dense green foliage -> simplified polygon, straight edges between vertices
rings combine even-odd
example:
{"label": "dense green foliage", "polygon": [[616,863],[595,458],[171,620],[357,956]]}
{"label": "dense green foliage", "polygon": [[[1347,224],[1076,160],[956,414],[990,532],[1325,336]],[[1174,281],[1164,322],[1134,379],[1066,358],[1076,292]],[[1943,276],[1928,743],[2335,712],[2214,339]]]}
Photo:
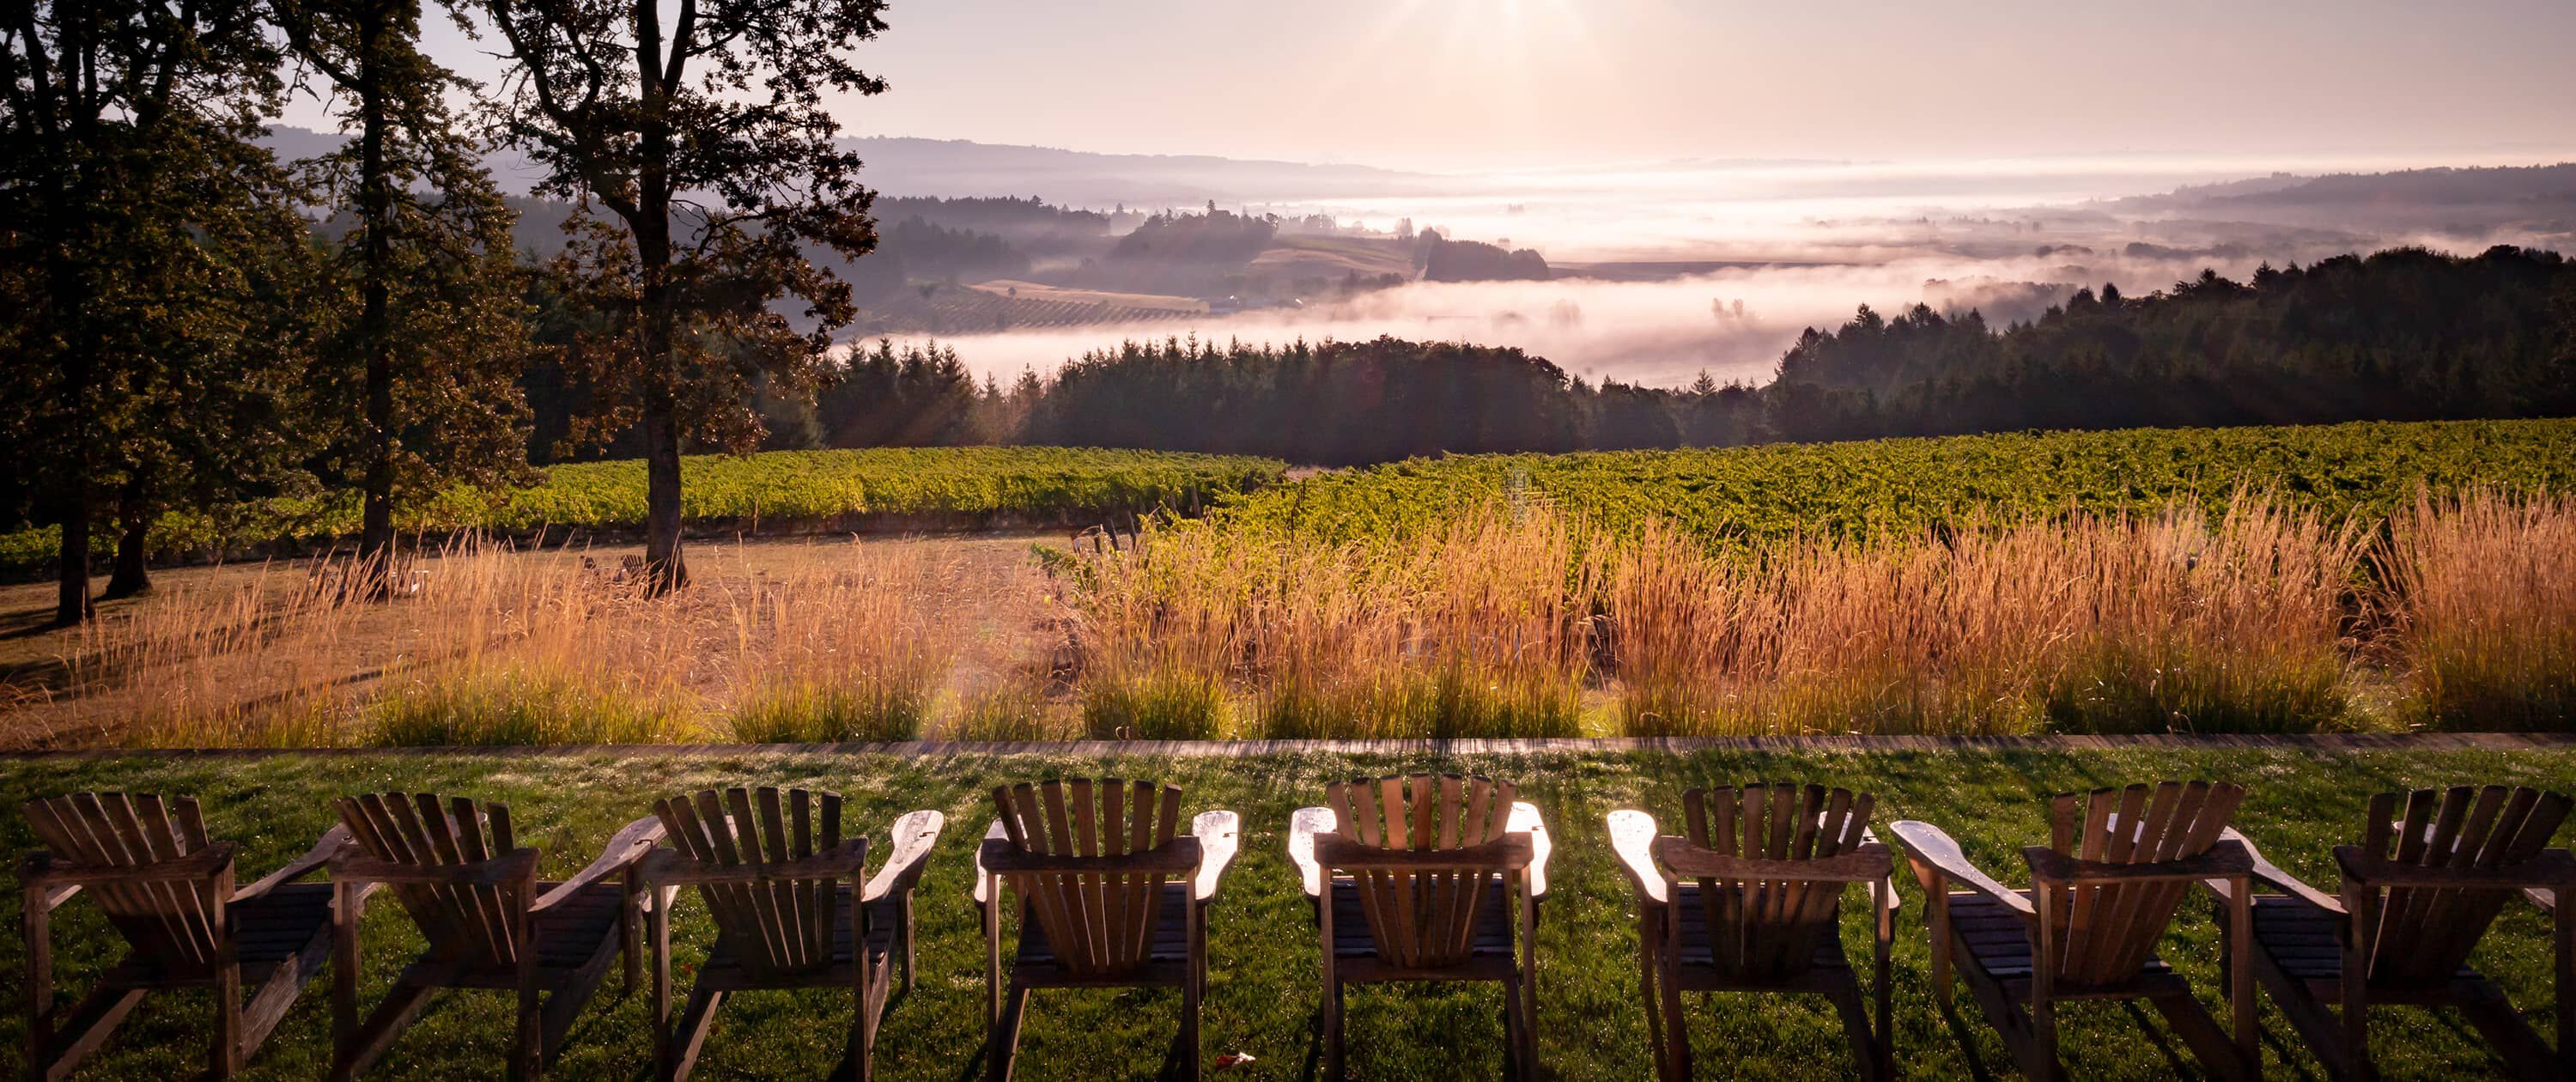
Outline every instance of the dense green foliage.
{"label": "dense green foliage", "polygon": [[1810,332],[1781,359],[1777,382],[1763,391],[1772,434],[1790,440],[1948,434],[2035,428],[2106,428],[2569,415],[2576,412],[2576,355],[2566,352],[2571,327],[2551,305],[2576,294],[2576,269],[2557,253],[2500,246],[2471,258],[2407,248],[2324,260],[2307,267],[2262,268],[2245,284],[2210,273],[2141,299],[2084,290],[2032,323],[1996,332],[1973,314],[1952,319],[1920,306],[1890,321],[1867,309],[1836,332]]}
{"label": "dense green foliage", "polygon": [[[1565,1082],[1625,1081],[1651,1076],[1647,1020],[1639,998],[1634,897],[1612,857],[1603,822],[1611,809],[1642,808],[1673,833],[1687,788],[1785,778],[1876,793],[1878,825],[1910,817],[1943,826],[1981,866],[2009,883],[2024,881],[2019,848],[2047,839],[2047,794],[2168,778],[2236,780],[2250,791],[2234,820],[2272,860],[2330,891],[2337,878],[2331,848],[2357,840],[2367,797],[2379,791],[2475,783],[2576,787],[2576,751],[2310,748],[1898,751],[1770,748],[1695,753],[1357,756],[1320,752],[1200,758],[1070,755],[401,755],[59,758],[12,762],[0,775],[0,805],[82,789],[199,795],[211,833],[241,843],[244,881],[299,854],[332,823],[331,798],[394,787],[505,802],[551,878],[572,874],[655,799],[708,786],[786,784],[843,793],[846,830],[878,838],[898,814],[924,807],[947,817],[917,892],[919,983],[892,997],[877,1046],[876,1077],[906,1081],[978,1077],[985,1026],[984,945],[968,890],[994,784],[1067,775],[1153,778],[1182,788],[1184,815],[1222,807],[1242,816],[1242,847],[1210,912],[1203,1052],[1254,1057],[1213,1079],[1298,1079],[1310,1076],[1319,990],[1314,926],[1282,841],[1295,808],[1321,803],[1328,781],[1428,769],[1508,778],[1541,811],[1554,845],[1537,941],[1538,1037],[1545,1076]],[[1500,998],[1491,986],[1455,983],[1359,988],[1349,994],[1350,1072],[1355,1079],[1494,1078],[1502,1074]],[[1049,991],[1033,1000],[1017,1066],[1022,1078],[1135,1079],[1155,1076],[1177,1031],[1178,991]],[[1711,1076],[1792,1079],[1849,1077],[1850,1057],[1836,1013],[1821,997],[1725,994],[1688,1000],[1691,1041]],[[1964,993],[1953,1016],[1934,999],[1916,881],[1901,872],[1893,965],[1896,1065],[1907,1079],[2007,1076],[2013,1059]],[[810,1078],[828,1074],[841,1052],[850,1014],[845,991],[730,998],[698,1070],[702,1078]],[[513,1031],[507,992],[445,992],[368,1077],[388,1080],[497,1078]],[[2072,1079],[2175,1078],[2189,1054],[2154,1013],[2078,1002],[2060,1008],[2061,1055]],[[150,1000],[87,1065],[83,1078],[174,1078],[199,1069],[213,1025],[203,996]],[[2457,1016],[2402,1005],[2373,1009],[2373,1051],[2388,1078],[2496,1077],[2502,1066]],[[578,1018],[549,1078],[629,1080],[652,1071],[652,996],[619,994],[614,976]],[[2551,997],[2548,919],[2516,902],[2481,942],[2474,962],[2545,1030]],[[306,991],[250,1066],[246,1079],[316,1079],[329,1070],[331,1013],[328,977]],[[93,900],[82,896],[59,912],[52,943],[62,987],[76,996],[122,953]],[[2211,908],[2197,892],[2158,949],[2213,1011],[2223,1009]],[[373,1008],[419,943],[399,905],[381,899],[366,910],[362,1009]],[[2266,1077],[2322,1078],[2323,1069],[2268,996],[2261,1017]],[[705,904],[689,893],[673,911],[675,966],[684,985],[714,940]],[[0,935],[0,1000],[21,998],[25,943]],[[21,853],[35,844],[21,815],[0,816],[0,848]],[[1866,906],[1845,904],[1843,942],[1866,957]],[[21,1048],[23,1015],[0,1011],[0,1047]]]}
{"label": "dense green foliage", "polygon": [[[1284,467],[1275,461],[1165,453],[1039,448],[956,448],[761,453],[749,456],[687,456],[683,511],[691,524],[734,523],[753,529],[763,521],[859,525],[870,519],[940,523],[1094,521],[1167,507],[1186,508],[1279,482]],[[405,532],[635,529],[645,518],[645,469],[639,460],[555,465],[536,486],[497,493],[462,487],[405,510],[396,521]],[[223,517],[169,514],[155,524],[151,548],[164,559],[283,542],[295,547],[349,535],[358,523],[354,493],[323,500],[278,500],[236,508]],[[47,527],[0,535],[0,573],[27,571],[53,558],[53,531]]]}
{"label": "dense green foliage", "polygon": [[2440,493],[2483,484],[2511,490],[2576,488],[2576,420],[2475,422],[2357,423],[2331,426],[2132,430],[1886,440],[1691,451],[1489,456],[1410,461],[1356,472],[1326,474],[1240,499],[1219,513],[1224,520],[1333,540],[1407,534],[1448,521],[1460,511],[1499,499],[1544,501],[1593,523],[1622,529],[1659,517],[1713,540],[1736,542],[1803,536],[1907,537],[1979,517],[1995,522],[2070,510],[2150,509],[2188,497],[2217,510],[2240,487],[2269,493],[2334,514],[2386,511],[2425,485]]}

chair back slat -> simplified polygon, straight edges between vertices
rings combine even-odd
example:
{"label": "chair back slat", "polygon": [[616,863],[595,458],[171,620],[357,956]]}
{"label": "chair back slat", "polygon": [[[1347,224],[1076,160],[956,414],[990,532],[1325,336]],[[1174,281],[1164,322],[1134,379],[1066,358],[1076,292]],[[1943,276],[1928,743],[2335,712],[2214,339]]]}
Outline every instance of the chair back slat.
{"label": "chair back slat", "polygon": [[[840,849],[843,802],[838,793],[769,787],[709,790],[657,800],[653,808],[675,852],[695,863],[698,893],[708,906],[724,949],[747,970],[767,977],[808,971],[830,966],[836,934],[837,879],[819,876],[775,876],[762,874],[762,866],[804,860]],[[739,875],[710,879],[702,873],[734,869]]]}
{"label": "chair back slat", "polygon": [[[2572,801],[2565,795],[2528,788],[2492,786],[2377,794],[2369,803],[2363,847],[2380,860],[2427,869],[2506,869],[2540,855],[2568,816]],[[2465,963],[2476,943],[2516,893],[2511,888],[2393,887],[2378,898],[2363,932],[2369,945],[2369,978],[2373,983],[2402,985],[2446,982]]]}
{"label": "chair back slat", "polygon": [[[1177,833],[1181,790],[1156,783],[1109,778],[1060,780],[995,787],[992,797],[1009,842],[1024,854],[1079,858],[1121,858],[1157,853],[1172,843]],[[1038,922],[1061,967],[1076,977],[1105,978],[1132,973],[1149,963],[1165,886],[1174,879],[1171,872],[1103,870],[1009,873],[1008,880],[1025,903],[1027,915]]]}
{"label": "chair back slat", "polygon": [[[1456,775],[1415,775],[1335,782],[1327,786],[1327,801],[1337,817],[1336,834],[1352,843],[1373,848],[1422,852],[1475,848],[1503,837],[1517,793],[1511,783]],[[1513,871],[1498,866],[1355,870],[1352,879],[1381,961],[1406,968],[1439,969],[1466,962],[1475,949],[1475,932],[1490,887]]]}
{"label": "chair back slat", "polygon": [[[85,792],[28,801],[23,810],[35,833],[57,860],[70,865],[118,869],[141,868],[178,861],[210,846],[195,798]],[[141,957],[178,968],[203,969],[214,964],[220,943],[215,917],[215,878],[200,871],[179,877],[96,884],[89,889],[112,923]]]}
{"label": "chair back slat", "polygon": [[[1691,790],[1684,794],[1683,838],[1688,847],[1714,856],[1779,861],[1810,861],[1835,857],[1861,845],[1875,802],[1874,796],[1814,785],[1771,784]],[[1712,964],[1724,975],[1748,979],[1781,979],[1807,972],[1822,942],[1837,934],[1837,914],[1844,883],[1836,881],[1728,879],[1704,877],[1698,879]],[[1669,926],[1677,938],[1682,934],[1680,921]]]}
{"label": "chair back slat", "polygon": [[[2161,864],[2199,856],[2214,846],[2245,794],[2240,786],[2194,781],[2139,785],[2056,796],[2052,802],[2052,850],[2091,863],[2135,866]],[[2072,985],[2110,985],[2133,978],[2144,966],[2184,898],[2189,884],[2183,880],[2078,884],[2050,891],[2051,921],[2057,937],[2047,950],[2057,979]]]}
{"label": "chair back slat", "polygon": [[[361,849],[373,860],[427,869],[478,865],[518,855],[506,805],[456,797],[443,801],[436,794],[388,792],[341,798],[334,804]],[[520,947],[518,924],[533,899],[533,877],[525,882],[395,882],[390,888],[430,944],[431,956],[443,962],[475,966],[516,966]]]}

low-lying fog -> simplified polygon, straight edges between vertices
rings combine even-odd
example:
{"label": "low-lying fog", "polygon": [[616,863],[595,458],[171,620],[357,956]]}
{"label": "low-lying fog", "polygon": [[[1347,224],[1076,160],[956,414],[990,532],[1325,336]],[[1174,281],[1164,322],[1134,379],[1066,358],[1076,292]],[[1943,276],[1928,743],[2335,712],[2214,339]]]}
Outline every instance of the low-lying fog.
{"label": "low-lying fog", "polygon": [[[1802,328],[1840,323],[1864,302],[1887,313],[1921,301],[1939,309],[1981,309],[1992,323],[2028,319],[2082,285],[2145,294],[2210,269],[2241,279],[2263,262],[2300,262],[2411,243],[2465,253],[2503,242],[2576,251],[2576,229],[2562,208],[2534,217],[2527,205],[2326,207],[2276,197],[2300,179],[2271,173],[2403,168],[2411,162],[2222,162],[2173,158],[2132,160],[2075,157],[1931,167],[1818,163],[1682,163],[1645,168],[1579,169],[1457,179],[1454,195],[1325,195],[1242,205],[1251,213],[1322,214],[1384,230],[1404,219],[1453,237],[1541,250],[1558,276],[1549,282],[1415,283],[1343,300],[1135,325],[1018,330],[944,338],[975,371],[1008,379],[1123,340],[1180,336],[1261,342],[1402,336],[1522,347],[1589,378],[1676,386],[1705,371],[1717,379],[1762,381]],[[2539,154],[2511,164],[2564,160]]]}

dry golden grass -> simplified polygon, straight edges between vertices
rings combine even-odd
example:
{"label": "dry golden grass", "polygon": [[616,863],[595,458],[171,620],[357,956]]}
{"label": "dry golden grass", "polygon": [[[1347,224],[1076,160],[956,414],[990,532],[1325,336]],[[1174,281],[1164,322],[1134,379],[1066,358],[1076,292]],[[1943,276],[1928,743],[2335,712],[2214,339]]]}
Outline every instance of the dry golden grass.
{"label": "dry golden grass", "polygon": [[[1584,691],[1602,686],[1616,699],[1616,718],[1594,727],[1641,736],[1837,732],[2272,731],[2349,726],[2343,629],[2363,544],[2358,529],[2244,495],[2215,523],[2186,508],[2149,518],[2075,516],[2059,522],[1964,528],[1947,537],[1873,546],[1818,541],[1723,557],[1662,524],[1620,540],[1538,509],[1498,507],[1465,518],[1415,547],[1327,547],[1185,527],[1149,534],[1142,549],[1101,562],[1079,602],[1089,616],[1086,654],[1095,672],[1189,673],[1193,712],[1223,715],[1218,698],[1231,687],[1247,705],[1250,731],[1269,737],[1569,736],[1583,730]],[[1176,664],[1175,642],[1202,643]]]}
{"label": "dry golden grass", "polygon": [[48,743],[159,746],[849,741],[941,736],[964,739],[1394,738],[1809,733],[2247,732],[2426,723],[2460,729],[2563,728],[2576,704],[2576,501],[2476,495],[2420,502],[2377,531],[2242,494],[2216,519],[2192,509],[1962,528],[1902,544],[1808,542],[1723,554],[1665,525],[1618,537],[1535,506],[1495,505],[1416,542],[1328,546],[1189,523],[1148,530],[1137,545],[1052,560],[1067,606],[992,605],[994,595],[1036,593],[1033,577],[964,572],[935,548],[855,544],[820,561],[708,574],[677,598],[647,598],[575,555],[462,544],[436,556],[393,602],[363,601],[343,590],[344,564],[186,578],[71,635],[59,685],[8,691],[15,717],[50,717]]}
{"label": "dry golden grass", "polygon": [[931,569],[915,556],[855,546],[833,567],[804,566],[784,574],[716,575],[676,598],[647,598],[617,574],[570,554],[532,555],[467,541],[441,551],[388,602],[347,590],[348,564],[329,560],[305,568],[303,581],[280,588],[283,566],[247,582],[212,578],[165,588],[159,598],[83,628],[68,649],[69,693],[85,715],[115,724],[98,735],[113,743],[148,746],[325,746],[340,745],[636,743],[700,740],[813,741],[907,739],[917,735],[955,652],[954,638],[913,600]]}
{"label": "dry golden grass", "polygon": [[2423,496],[2393,521],[2379,561],[2392,586],[2393,624],[2414,705],[2426,722],[2442,728],[2488,730],[2564,728],[2576,710],[2576,500],[2545,495],[2517,501],[2484,491],[2445,501]]}
{"label": "dry golden grass", "polygon": [[1748,562],[1713,559],[1668,530],[1654,529],[1623,551],[1612,589],[1623,726],[1638,735],[1832,732],[2017,733],[2049,728],[2079,731],[2274,731],[2343,725],[2342,591],[2359,553],[2358,531],[2241,496],[2215,525],[2181,510],[2150,519],[2079,516],[2058,523],[1963,529],[1951,537],[1895,546],[1802,543]]}

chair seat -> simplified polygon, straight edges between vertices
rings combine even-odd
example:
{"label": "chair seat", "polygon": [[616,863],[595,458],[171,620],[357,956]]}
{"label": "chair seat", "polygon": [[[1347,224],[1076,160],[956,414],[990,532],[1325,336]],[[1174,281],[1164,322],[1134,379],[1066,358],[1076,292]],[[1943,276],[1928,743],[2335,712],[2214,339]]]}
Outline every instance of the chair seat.
{"label": "chair seat", "polygon": [[[534,929],[538,944],[537,968],[541,982],[559,979],[583,970],[619,941],[619,918],[624,899],[621,887],[615,882],[594,883],[537,915]],[[478,964],[454,971],[426,961],[405,976],[406,981],[461,987],[513,989],[517,984],[516,968],[507,964]],[[535,893],[541,897],[561,884],[554,882],[539,882]]]}
{"label": "chair seat", "polygon": [[[1178,983],[1186,972],[1189,955],[1187,908],[1191,903],[1191,884],[1185,880],[1163,884],[1152,939],[1145,965],[1137,973],[1112,980],[1104,978],[1103,983]],[[1040,922],[1029,915],[1023,921],[1014,964],[1014,980],[1036,984],[1081,983],[1064,970]]]}
{"label": "chair seat", "polygon": [[[2018,986],[2032,980],[2033,972],[2030,936],[2032,925],[2000,904],[1973,892],[1951,892],[1946,897],[1952,932],[1971,962],[1994,980]],[[2145,994],[2180,986],[2181,979],[2160,958],[2150,954],[2135,979],[2103,992],[2118,995]],[[2059,986],[2060,995],[2072,998],[2083,995],[2084,990]],[[2027,899],[2028,891],[2017,892]]]}
{"label": "chair seat", "polygon": [[[832,924],[834,939],[828,965],[787,973],[756,973],[745,968],[726,937],[719,936],[700,975],[700,982],[713,989],[845,986],[854,982],[852,938],[849,926],[850,884],[842,882],[835,884]],[[866,904],[866,946],[871,965],[882,968],[890,955],[902,915],[891,897]]]}
{"label": "chair seat", "polygon": [[[2339,984],[2342,973],[2342,918],[2295,898],[2281,895],[2256,895],[2252,908],[2253,943],[2285,974],[2294,979],[2321,984]],[[2478,980],[2480,974],[2463,964],[2450,980]],[[2320,989],[2332,1001],[2340,998],[2339,989]]]}
{"label": "chair seat", "polygon": [[278,886],[259,897],[227,908],[235,932],[237,948],[245,982],[259,982],[319,939],[329,935],[332,910],[332,887],[325,883],[291,883]]}
{"label": "chair seat", "polygon": [[[262,896],[226,907],[244,984],[261,983],[318,940],[327,940],[330,931],[332,888],[327,884],[292,883],[278,886]],[[214,971],[161,956],[149,956],[137,951],[110,975],[112,982],[131,987],[200,986],[214,983]]]}

